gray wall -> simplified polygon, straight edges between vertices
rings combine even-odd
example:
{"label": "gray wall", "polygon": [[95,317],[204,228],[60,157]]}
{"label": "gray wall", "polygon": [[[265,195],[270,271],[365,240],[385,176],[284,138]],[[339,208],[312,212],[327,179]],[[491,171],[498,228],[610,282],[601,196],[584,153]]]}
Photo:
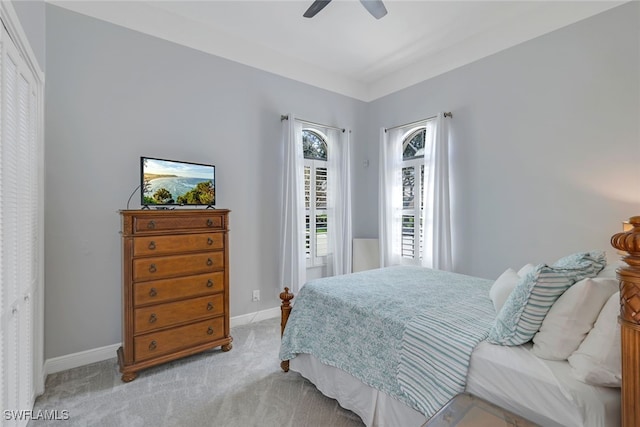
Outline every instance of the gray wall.
{"label": "gray wall", "polygon": [[[365,140],[369,144],[358,146],[358,156],[371,159],[371,167],[357,176],[353,213],[356,219],[377,211],[377,195],[378,129],[433,116],[439,111],[452,111],[451,127],[454,140],[451,151],[455,269],[459,272],[493,279],[509,267],[518,268],[526,262],[550,262],[569,252],[590,249],[608,249],[611,258],[617,256],[609,244],[611,234],[621,231],[621,221],[640,212],[640,129],[640,4],[633,2],[525,43],[372,102],[367,106],[368,126]],[[354,235],[359,236],[377,236],[377,220],[354,221]]]}
{"label": "gray wall", "polygon": [[[280,113],[294,112],[300,117],[331,125],[351,127],[356,140],[364,126],[364,103],[61,9],[47,4],[46,171],[45,224],[46,277],[45,358],[50,358],[116,343],[121,341],[121,264],[118,210],[125,208],[129,196],[139,183],[139,159],[141,155],[216,164],[217,207],[231,209],[230,226],[231,317],[277,306],[281,286],[277,283],[280,179],[282,164]],[[262,302],[251,302],[252,289],[261,289]],[[135,194],[130,208],[139,208],[139,193]]]}
{"label": "gray wall", "polygon": [[[461,272],[490,278],[527,262],[548,261],[572,251],[596,248],[608,249],[609,236],[621,229],[620,220],[640,212],[640,170],[636,165],[640,154],[639,7],[637,3],[620,7],[367,104],[51,6],[46,5],[46,153],[45,240],[46,262],[45,358],[50,358],[117,343],[121,338],[119,209],[125,208],[128,196],[138,184],[138,162],[141,155],[216,163],[218,170],[218,207],[231,208],[231,316],[235,316],[277,306],[278,233],[281,156],[279,114],[292,111],[303,118],[353,128],[353,189],[354,237],[377,237],[378,129],[424,118],[443,110],[451,111],[455,142],[452,151],[456,269]],[[252,288],[262,290],[260,305],[250,301]],[[131,207],[138,207],[135,194]]]}
{"label": "gray wall", "polygon": [[45,57],[46,53],[45,28],[45,0],[21,0],[11,2],[16,12],[34,53],[42,71],[45,71]]}

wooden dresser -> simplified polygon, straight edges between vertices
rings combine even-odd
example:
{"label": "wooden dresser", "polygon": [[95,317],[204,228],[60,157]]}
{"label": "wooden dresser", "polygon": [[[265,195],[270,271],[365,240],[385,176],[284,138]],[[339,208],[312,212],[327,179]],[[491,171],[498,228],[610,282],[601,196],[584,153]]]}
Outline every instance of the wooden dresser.
{"label": "wooden dresser", "polygon": [[229,321],[228,221],[229,211],[221,209],[181,210],[121,210],[123,255],[123,343],[117,352],[122,380],[128,382],[135,379],[138,371],[153,366],[219,346],[226,352],[232,348]]}

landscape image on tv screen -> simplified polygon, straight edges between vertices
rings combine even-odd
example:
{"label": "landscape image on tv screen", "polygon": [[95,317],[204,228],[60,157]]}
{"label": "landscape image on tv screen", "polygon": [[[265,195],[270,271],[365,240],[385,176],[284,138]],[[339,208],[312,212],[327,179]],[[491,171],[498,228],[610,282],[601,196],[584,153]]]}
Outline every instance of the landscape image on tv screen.
{"label": "landscape image on tv screen", "polygon": [[141,182],[142,205],[215,205],[215,167],[211,165],[142,157],[141,162]]}

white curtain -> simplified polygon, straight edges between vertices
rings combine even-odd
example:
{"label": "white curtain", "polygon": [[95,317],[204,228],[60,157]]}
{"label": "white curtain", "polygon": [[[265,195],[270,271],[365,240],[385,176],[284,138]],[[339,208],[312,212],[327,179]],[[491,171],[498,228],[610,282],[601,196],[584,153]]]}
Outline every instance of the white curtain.
{"label": "white curtain", "polygon": [[328,236],[330,253],[329,260],[330,270],[329,274],[338,275],[350,273],[352,269],[352,236],[351,213],[351,180],[350,165],[351,161],[350,150],[350,131],[344,131],[329,129],[327,133],[328,147],[328,210]]}
{"label": "white curtain", "polygon": [[386,131],[383,127],[380,131],[380,162],[379,185],[379,242],[380,266],[384,267],[401,264],[401,229],[402,207],[402,182],[401,178],[402,164],[402,129],[394,129]]}
{"label": "white curtain", "polygon": [[302,142],[302,124],[296,121],[293,114],[288,114],[288,120],[282,120],[282,129],[284,153],[282,191],[283,195],[281,229],[281,250],[280,283],[282,287],[287,287],[296,294],[306,281],[305,238],[304,178],[304,162]]}
{"label": "white curtain", "polygon": [[451,231],[450,216],[449,183],[449,163],[448,148],[449,140],[448,121],[440,112],[435,121],[432,141],[430,145],[425,137],[425,181],[423,198],[424,202],[423,219],[423,251],[422,266],[448,271],[452,271]]}

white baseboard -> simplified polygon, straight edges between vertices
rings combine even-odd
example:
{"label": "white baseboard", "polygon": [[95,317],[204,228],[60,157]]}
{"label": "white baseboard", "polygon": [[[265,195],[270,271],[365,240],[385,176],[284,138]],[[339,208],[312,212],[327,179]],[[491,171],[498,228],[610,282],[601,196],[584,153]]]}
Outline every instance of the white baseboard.
{"label": "white baseboard", "polygon": [[232,317],[230,320],[230,326],[232,327],[244,325],[268,319],[279,317],[281,311],[280,307],[274,307],[274,308],[263,310],[248,314],[239,316]]}
{"label": "white baseboard", "polygon": [[119,343],[80,352],[48,359],[44,362],[44,377],[51,374],[82,366],[93,363],[98,362],[116,357],[116,351],[122,345]]}
{"label": "white baseboard", "polygon": [[[45,361],[43,369],[43,376],[46,380],[47,375],[102,361],[116,357],[117,350],[122,344],[118,343],[102,347],[71,354],[48,359]],[[230,318],[230,327],[234,327],[249,324],[255,322],[273,318],[280,316],[280,307],[268,309]]]}

